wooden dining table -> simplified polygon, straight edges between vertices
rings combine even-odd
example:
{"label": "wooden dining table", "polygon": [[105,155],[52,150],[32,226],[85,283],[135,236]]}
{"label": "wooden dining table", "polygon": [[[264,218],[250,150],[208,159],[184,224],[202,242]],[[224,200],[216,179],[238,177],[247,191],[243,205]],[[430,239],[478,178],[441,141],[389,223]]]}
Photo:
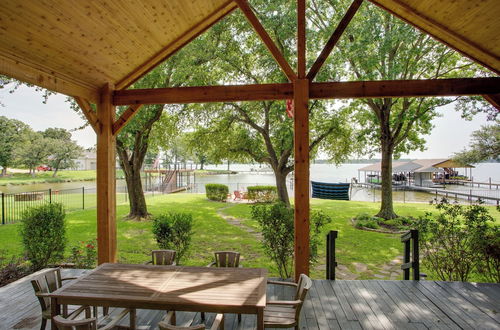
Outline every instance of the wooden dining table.
{"label": "wooden dining table", "polygon": [[267,270],[258,268],[221,268],[199,267],[144,265],[136,264],[114,264],[106,263],[87,273],[71,283],[64,286],[50,294],[51,301],[52,317],[60,314],[60,306],[64,304],[128,308],[133,309],[144,309],[225,313],[257,314],[257,329],[264,329],[264,321],[263,316],[266,303]]}

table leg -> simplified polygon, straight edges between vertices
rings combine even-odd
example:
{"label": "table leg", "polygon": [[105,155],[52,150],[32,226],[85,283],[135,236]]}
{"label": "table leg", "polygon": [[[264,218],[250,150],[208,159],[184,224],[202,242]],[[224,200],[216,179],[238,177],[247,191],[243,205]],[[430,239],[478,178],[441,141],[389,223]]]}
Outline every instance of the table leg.
{"label": "table leg", "polygon": [[[60,315],[61,311],[61,307],[58,302],[57,299],[57,298],[52,297],[51,300],[51,320],[54,316],[59,315]],[[51,329],[57,329],[57,325],[56,327],[52,321],[51,323]]]}
{"label": "table leg", "polygon": [[136,309],[130,309],[130,328],[131,330],[135,330],[136,328]]}
{"label": "table leg", "polygon": [[264,330],[264,309],[259,309],[257,315],[257,330]]}

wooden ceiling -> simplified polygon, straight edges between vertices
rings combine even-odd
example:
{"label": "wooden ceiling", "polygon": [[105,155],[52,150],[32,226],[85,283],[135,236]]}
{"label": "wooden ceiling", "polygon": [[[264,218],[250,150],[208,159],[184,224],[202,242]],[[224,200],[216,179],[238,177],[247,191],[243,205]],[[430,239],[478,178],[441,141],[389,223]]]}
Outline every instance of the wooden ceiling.
{"label": "wooden ceiling", "polygon": [[479,63],[490,69],[500,75],[500,0],[450,0],[446,1],[426,0],[369,0],[373,3],[397,16]]}
{"label": "wooden ceiling", "polygon": [[97,90],[107,82],[113,83],[117,89],[125,88],[143,74],[212,25],[237,6],[230,0],[121,0],[90,1],[72,0],[1,0],[0,5],[0,72],[18,79],[71,95],[77,95],[92,100],[97,100]]}
{"label": "wooden ceiling", "polygon": [[[0,73],[68,95],[81,97],[93,101],[98,100],[98,89],[108,82],[114,84],[117,89],[124,89],[146,72],[208,28],[235,8],[237,4],[230,0],[98,0],[87,1],[73,0],[1,0],[0,5]],[[416,26],[496,72],[500,74],[500,0],[460,0],[446,1],[424,0],[369,0]]]}

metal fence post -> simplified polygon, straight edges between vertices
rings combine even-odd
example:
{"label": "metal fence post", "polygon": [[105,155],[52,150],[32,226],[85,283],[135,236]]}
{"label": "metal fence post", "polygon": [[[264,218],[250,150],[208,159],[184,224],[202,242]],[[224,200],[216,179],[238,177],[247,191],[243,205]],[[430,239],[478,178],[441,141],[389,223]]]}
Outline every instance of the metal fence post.
{"label": "metal fence post", "polygon": [[49,203],[52,203],[52,189],[50,188],[48,189],[49,193]]}
{"label": "metal fence post", "polygon": [[82,190],[82,209],[85,209],[85,188],[83,185]]}
{"label": "metal fence post", "polygon": [[326,267],[326,278],[329,280],[335,280],[335,269],[337,265],[335,251],[335,239],[336,239],[338,235],[338,231],[330,231],[327,235],[327,245],[326,243],[327,248],[326,261],[327,266]]}
{"label": "metal fence post", "polygon": [[1,194],[2,211],[2,225],[6,224],[5,223],[5,206],[4,193]]}

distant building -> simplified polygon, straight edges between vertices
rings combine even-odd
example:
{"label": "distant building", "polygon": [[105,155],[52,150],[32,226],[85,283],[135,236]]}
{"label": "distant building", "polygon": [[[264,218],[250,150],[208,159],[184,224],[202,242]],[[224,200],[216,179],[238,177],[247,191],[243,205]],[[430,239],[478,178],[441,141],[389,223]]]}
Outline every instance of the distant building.
{"label": "distant building", "polygon": [[[393,184],[399,185],[406,184],[413,184],[417,186],[431,186],[435,184],[451,183],[456,181],[467,180],[467,167],[469,170],[469,177],[471,177],[472,165],[463,165],[456,162],[451,159],[418,159],[409,161],[394,161],[392,164],[392,174]],[[381,163],[379,162],[359,169],[358,172],[365,172],[365,183],[380,183]],[[457,168],[465,168],[465,176],[458,176]]]}
{"label": "distant building", "polygon": [[84,151],[80,157],[74,160],[75,164],[74,170],[96,170],[96,169],[97,160],[96,153],[92,151]]}

